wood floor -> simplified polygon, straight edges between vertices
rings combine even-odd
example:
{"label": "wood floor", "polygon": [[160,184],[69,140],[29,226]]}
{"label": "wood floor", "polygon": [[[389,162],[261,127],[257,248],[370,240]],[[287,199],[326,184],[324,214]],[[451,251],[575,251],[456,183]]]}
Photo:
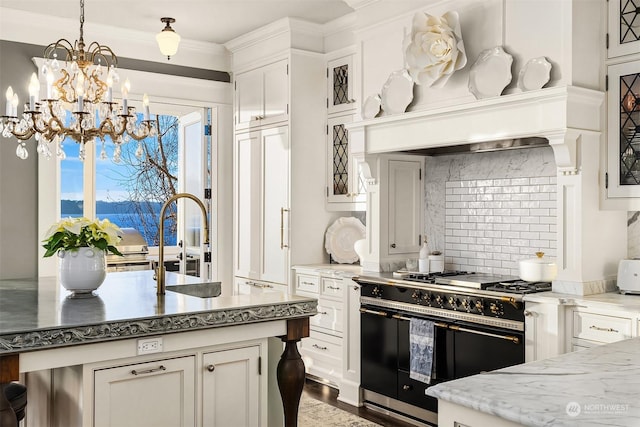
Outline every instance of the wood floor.
{"label": "wood floor", "polygon": [[324,402],[330,405],[338,408],[385,427],[416,427],[413,425],[402,421],[364,407],[357,407],[341,402],[337,400],[338,392],[337,390],[324,384],[319,383],[308,378],[305,383],[304,392],[311,397]]}

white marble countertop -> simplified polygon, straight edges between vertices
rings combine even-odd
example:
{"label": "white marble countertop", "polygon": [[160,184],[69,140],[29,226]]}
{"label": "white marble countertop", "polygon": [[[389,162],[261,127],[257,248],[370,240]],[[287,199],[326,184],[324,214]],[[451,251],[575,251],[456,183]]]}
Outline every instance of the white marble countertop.
{"label": "white marble countertop", "polygon": [[541,292],[539,293],[529,294],[524,297],[524,301],[540,302],[563,305],[582,305],[592,307],[599,307],[603,309],[609,309],[622,310],[628,312],[634,312],[640,315],[640,295],[630,294],[623,295],[617,292],[610,292],[583,296],[553,292]]}
{"label": "white marble countertop", "polygon": [[[151,335],[286,319],[308,317],[317,313],[317,300],[278,292],[248,295],[223,295],[211,298],[201,298],[167,290],[166,295],[156,296],[156,283],[153,279],[153,270],[108,273],[104,282],[95,292],[96,296],[88,298],[75,298],[59,284],[55,277],[4,280],[0,280],[0,353],[16,353],[51,347],[73,345]],[[167,272],[167,285],[202,283],[200,278]]]}
{"label": "white marble countertop", "polygon": [[528,426],[638,426],[640,422],[640,406],[637,401],[640,390],[640,337],[562,355],[557,357],[510,367],[439,384],[427,389],[428,395]]}

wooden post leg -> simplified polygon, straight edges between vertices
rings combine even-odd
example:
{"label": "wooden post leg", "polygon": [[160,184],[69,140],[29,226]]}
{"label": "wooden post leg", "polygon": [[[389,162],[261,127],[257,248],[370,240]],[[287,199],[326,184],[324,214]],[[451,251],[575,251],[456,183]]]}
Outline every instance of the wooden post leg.
{"label": "wooden post leg", "polygon": [[301,338],[309,336],[309,318],[296,319],[288,320],[287,325],[287,335],[280,337],[285,344],[285,348],[277,367],[277,379],[281,397],[283,403],[285,427],[297,427],[298,410],[300,399],[304,385],[305,377],[305,367],[297,348],[296,344]]}
{"label": "wooden post leg", "polygon": [[18,427],[17,419],[15,413],[10,404],[4,392],[6,385],[13,381],[17,381],[19,378],[19,355],[9,355],[7,356],[0,356],[0,427]]}

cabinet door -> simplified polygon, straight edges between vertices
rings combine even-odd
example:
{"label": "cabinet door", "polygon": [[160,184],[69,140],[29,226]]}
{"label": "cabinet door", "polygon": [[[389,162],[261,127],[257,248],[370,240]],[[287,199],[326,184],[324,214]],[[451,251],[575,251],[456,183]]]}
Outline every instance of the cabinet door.
{"label": "cabinet door", "polygon": [[260,351],[258,346],[244,348],[214,352],[203,355],[203,378],[202,382],[203,408],[203,425],[213,427],[240,426],[260,426],[260,388],[259,363]]}
{"label": "cabinet door", "polygon": [[608,67],[609,89],[607,103],[608,101],[608,178],[607,189],[609,197],[628,198],[635,198],[640,197],[640,61],[633,61]]}
{"label": "cabinet door", "polygon": [[263,72],[264,96],[264,107],[261,122],[262,125],[285,121],[288,117],[288,101],[289,95],[288,64],[288,60],[283,60],[264,67]]}
{"label": "cabinet door", "polygon": [[351,180],[352,164],[349,146],[349,133],[344,124],[352,122],[351,116],[340,117],[328,119],[327,124],[327,146],[328,150],[327,154],[328,200],[329,203],[350,203],[355,191],[352,187],[352,178]]}
{"label": "cabinet door", "polygon": [[99,370],[94,371],[95,388],[94,401],[94,426],[125,427],[162,427],[191,426],[195,425],[195,356],[191,356]]}
{"label": "cabinet door", "polygon": [[234,185],[235,207],[235,240],[236,244],[234,257],[235,275],[248,278],[259,278],[259,264],[260,208],[260,133],[253,133],[236,134],[235,147],[235,180]]}
{"label": "cabinet door", "polygon": [[389,207],[389,254],[395,254],[419,252],[420,248],[422,203],[421,161],[403,160],[389,160]]}
{"label": "cabinet door", "polygon": [[356,109],[356,102],[354,98],[354,91],[353,78],[355,75],[353,68],[353,56],[351,55],[329,61],[327,65],[327,71],[328,85],[327,90],[328,100],[327,104],[328,110],[328,114],[343,112]]}
{"label": "cabinet door", "polygon": [[235,79],[235,121],[237,129],[248,127],[252,123],[257,123],[264,112],[263,103],[263,70],[258,69],[242,73],[237,75]]}
{"label": "cabinet door", "polygon": [[632,54],[640,53],[640,5],[637,1],[621,0],[610,0],[607,2],[609,7],[608,28],[609,43],[608,54],[609,58]]}
{"label": "cabinet door", "polygon": [[262,153],[262,199],[261,248],[260,279],[271,282],[288,284],[289,224],[289,140],[287,126],[262,131],[261,137]]}

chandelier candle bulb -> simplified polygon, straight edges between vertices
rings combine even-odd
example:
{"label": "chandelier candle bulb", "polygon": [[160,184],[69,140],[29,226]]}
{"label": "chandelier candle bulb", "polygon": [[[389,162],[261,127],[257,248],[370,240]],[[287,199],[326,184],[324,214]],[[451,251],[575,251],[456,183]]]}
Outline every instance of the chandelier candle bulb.
{"label": "chandelier candle bulb", "polygon": [[17,117],[17,107],[19,103],[19,99],[17,93],[14,93],[12,99],[12,110],[11,114],[13,117]]}
{"label": "chandelier candle bulb", "polygon": [[13,91],[11,86],[9,86],[6,92],[6,103],[5,114],[6,116],[10,116],[13,114],[11,114],[13,109],[12,105],[13,95]]}
{"label": "chandelier candle bulb", "polygon": [[149,101],[148,95],[146,94],[145,93],[143,97],[144,115],[144,120],[150,120]]}
{"label": "chandelier candle bulb", "polygon": [[30,111],[35,111],[35,103],[37,100],[40,84],[37,75],[33,73],[30,80],[29,89],[29,107]]}

